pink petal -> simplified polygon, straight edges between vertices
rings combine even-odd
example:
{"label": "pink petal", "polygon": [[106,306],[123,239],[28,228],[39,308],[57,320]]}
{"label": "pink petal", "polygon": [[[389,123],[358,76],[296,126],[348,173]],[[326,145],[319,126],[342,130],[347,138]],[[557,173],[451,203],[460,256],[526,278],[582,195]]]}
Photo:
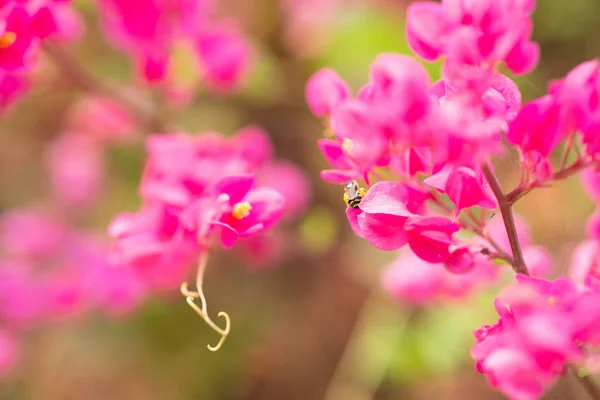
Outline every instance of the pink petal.
{"label": "pink petal", "polygon": [[216,195],[225,194],[229,195],[229,204],[234,205],[242,201],[254,185],[255,181],[255,176],[251,174],[246,175],[230,176],[223,178],[215,184],[214,192]]}
{"label": "pink petal", "polygon": [[378,182],[369,189],[366,195],[360,204],[360,208],[366,213],[373,214],[383,214],[404,217],[408,217],[414,215],[406,209],[407,192],[406,188],[400,183],[386,181]]}

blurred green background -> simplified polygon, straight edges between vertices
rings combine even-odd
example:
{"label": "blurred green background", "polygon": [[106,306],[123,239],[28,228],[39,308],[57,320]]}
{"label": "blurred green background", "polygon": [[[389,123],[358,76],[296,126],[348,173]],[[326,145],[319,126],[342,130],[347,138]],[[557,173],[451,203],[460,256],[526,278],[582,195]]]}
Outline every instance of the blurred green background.
{"label": "blurred green background", "polygon": [[[382,51],[410,53],[403,35],[405,1],[340,1],[333,14],[325,17],[315,38],[307,37],[299,50],[285,34],[289,20],[276,0],[221,0],[222,14],[239,19],[253,39],[256,66],[242,91],[230,97],[200,93],[192,106],[178,113],[165,109],[163,115],[191,131],[214,130],[229,134],[249,123],[262,125],[271,135],[280,157],[290,159],[305,167],[313,181],[312,203],[306,215],[297,223],[293,259],[285,264],[265,271],[244,268],[243,261],[226,253],[211,259],[204,282],[211,311],[227,310],[232,319],[232,334],[218,353],[207,352],[206,345],[218,339],[178,296],[151,299],[134,318],[111,320],[100,314],[75,322],[42,327],[23,339],[24,355],[14,380],[1,384],[2,399],[114,399],[118,400],[215,399],[365,400],[370,399],[486,399],[503,398],[489,388],[469,357],[473,329],[497,321],[491,302],[497,287],[464,302],[415,311],[394,303],[379,288],[379,271],[396,254],[379,252],[353,235],[345,218],[340,188],[320,180],[318,171],[326,166],[315,144],[324,127],[305,107],[304,86],[309,76],[322,66],[333,67],[357,89],[366,80],[369,63]],[[0,210],[37,202],[48,190],[42,162],[44,147],[59,131],[65,111],[81,94],[59,71],[45,65],[35,90],[0,122]],[[560,77],[577,64],[600,55],[600,3],[596,0],[540,0],[535,16],[535,38],[543,47],[539,68],[529,76],[516,78],[526,100],[544,94],[548,80]],[[531,222],[534,242],[550,248],[555,258],[555,276],[565,271],[573,247],[584,238],[584,222],[594,209],[575,178],[532,194],[518,204],[517,212]],[[137,185],[144,157],[141,144],[115,149],[111,156],[111,184],[101,206],[82,218],[85,225],[103,230],[114,213],[138,207]],[[87,68],[102,79],[130,82],[131,69],[126,57],[110,47],[101,36],[93,4],[83,0],[75,3],[89,23],[86,38],[72,50]],[[518,161],[509,155],[497,164],[504,184],[510,188],[518,182]],[[553,399],[584,397],[570,379],[563,380],[546,398]],[[177,66],[183,79],[190,68],[183,53]],[[434,80],[439,76],[439,64],[427,64]]]}

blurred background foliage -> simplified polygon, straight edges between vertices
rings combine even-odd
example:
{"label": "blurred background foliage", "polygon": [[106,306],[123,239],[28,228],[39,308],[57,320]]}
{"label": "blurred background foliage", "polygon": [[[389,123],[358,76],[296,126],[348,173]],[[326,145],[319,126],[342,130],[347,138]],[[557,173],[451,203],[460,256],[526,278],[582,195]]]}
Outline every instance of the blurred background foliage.
{"label": "blurred background foliage", "polygon": [[[268,271],[252,268],[227,253],[211,259],[205,289],[213,311],[227,310],[233,319],[233,331],[221,352],[207,352],[205,345],[216,341],[215,336],[178,296],[151,299],[134,317],[110,320],[98,313],[79,321],[46,326],[30,334],[24,345],[24,357],[13,380],[0,385],[2,399],[162,399],[318,399],[339,400],[386,399],[500,399],[476,372],[469,354],[474,328],[497,321],[492,302],[498,287],[462,302],[419,311],[393,302],[379,289],[379,271],[396,255],[377,251],[353,235],[345,219],[341,188],[321,182],[318,171],[326,166],[315,145],[323,130],[322,124],[309,114],[304,102],[304,83],[322,65],[336,69],[356,90],[367,78],[369,63],[382,51],[410,53],[403,34],[405,1],[344,1],[323,23],[316,43],[304,43],[309,51],[295,52],[282,33],[287,21],[277,0],[221,0],[222,14],[240,19],[253,39],[255,68],[241,92],[229,97],[200,92],[192,105],[181,112],[164,107],[163,115],[191,132],[213,130],[229,134],[249,123],[260,125],[272,135],[279,157],[293,160],[306,168],[312,180],[312,206],[295,227],[293,259]],[[59,132],[66,108],[82,94],[49,62],[41,66],[34,92],[0,122],[0,210],[38,202],[48,190],[41,159],[46,145]],[[540,0],[535,17],[535,37],[542,47],[540,68],[529,76],[516,78],[526,100],[544,94],[548,80],[559,78],[579,62],[600,56],[600,3],[596,0]],[[517,212],[531,222],[534,242],[548,247],[555,257],[555,275],[565,270],[573,246],[583,238],[585,220],[594,209],[575,178],[532,194],[518,204]],[[99,208],[81,218],[83,224],[102,231],[113,214],[138,207],[137,184],[145,157],[142,144],[114,149],[110,162],[111,182]],[[133,79],[127,59],[102,40],[94,5],[88,0],[75,2],[89,24],[85,40],[73,49],[77,59],[96,76],[130,85]],[[497,165],[507,188],[517,183],[518,160],[510,153]],[[188,50],[177,49],[176,71],[184,82],[191,74]],[[578,389],[565,379],[547,398],[572,398]],[[426,64],[434,80],[439,78],[439,64]]]}

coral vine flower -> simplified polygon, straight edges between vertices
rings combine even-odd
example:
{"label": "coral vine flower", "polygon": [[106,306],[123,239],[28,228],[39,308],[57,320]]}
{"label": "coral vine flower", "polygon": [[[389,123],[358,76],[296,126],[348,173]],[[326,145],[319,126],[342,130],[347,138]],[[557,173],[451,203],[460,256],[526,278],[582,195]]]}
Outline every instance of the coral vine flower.
{"label": "coral vine flower", "polygon": [[430,2],[415,2],[408,6],[406,31],[409,44],[417,54],[427,60],[434,60],[442,55],[446,55],[448,63],[475,66],[493,66],[503,60],[514,73],[527,73],[536,66],[539,56],[539,46],[531,41],[531,14],[534,7],[534,1],[508,0],[490,0],[471,2],[444,0],[440,3]]}
{"label": "coral vine flower", "polygon": [[10,10],[5,18],[4,24],[0,29],[0,69],[7,71],[14,71],[22,68],[26,66],[28,52],[33,49],[39,43],[34,31],[32,16],[23,7],[15,6]]}
{"label": "coral vine flower", "polygon": [[214,231],[210,227],[201,225],[204,223],[220,229],[220,241],[224,248],[232,247],[240,236],[249,236],[263,232],[273,226],[281,217],[285,200],[281,194],[271,189],[265,188],[252,189],[256,178],[252,175],[228,176],[217,183],[214,190],[215,205],[213,209],[200,210],[200,224],[197,229],[202,241],[208,233]]}
{"label": "coral vine flower", "polygon": [[584,305],[589,304],[592,295],[579,291],[574,283],[567,278],[563,278],[550,282],[524,276],[517,275],[517,284],[507,289],[496,302],[496,308],[501,318],[497,324],[491,327],[485,326],[474,333],[477,341],[470,354],[477,360],[477,369],[486,375],[491,385],[497,388],[512,399],[532,399],[539,398],[545,389],[555,382],[558,377],[562,375],[566,362],[579,362],[584,354],[579,347],[580,341],[587,341],[593,338],[597,325],[590,322],[599,315]]}
{"label": "coral vine flower", "polygon": [[450,199],[456,206],[455,216],[456,218],[461,210],[476,205],[484,208],[493,209],[497,207],[497,203],[487,184],[481,174],[477,174],[471,168],[465,167],[452,168],[451,166],[447,166],[423,181],[443,193],[446,193]]}
{"label": "coral vine flower", "polygon": [[329,68],[324,68],[312,76],[307,83],[306,88],[306,96],[309,107],[313,114],[320,117],[330,115],[337,106],[350,96],[351,91],[349,86],[346,82],[342,80],[336,72]]}
{"label": "coral vine flower", "polygon": [[453,299],[460,299],[469,294],[480,287],[495,281],[497,274],[494,265],[483,257],[478,260],[477,266],[466,273],[458,275],[448,271],[445,263],[430,263],[418,257],[412,252],[402,252],[399,257],[385,268],[381,276],[382,285],[391,296],[400,301],[421,305],[427,305],[440,300]]}

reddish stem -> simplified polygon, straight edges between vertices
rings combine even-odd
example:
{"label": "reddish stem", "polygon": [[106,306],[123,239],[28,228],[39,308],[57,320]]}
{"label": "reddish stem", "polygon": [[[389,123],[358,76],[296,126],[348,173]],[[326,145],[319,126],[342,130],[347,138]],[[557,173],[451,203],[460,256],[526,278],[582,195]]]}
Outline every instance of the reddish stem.
{"label": "reddish stem", "polygon": [[499,182],[487,163],[486,163],[483,167],[483,172],[498,202],[499,208],[503,219],[512,253],[513,261],[513,269],[518,273],[529,275],[522,251],[512,210],[512,203],[508,200],[501,187]]}

